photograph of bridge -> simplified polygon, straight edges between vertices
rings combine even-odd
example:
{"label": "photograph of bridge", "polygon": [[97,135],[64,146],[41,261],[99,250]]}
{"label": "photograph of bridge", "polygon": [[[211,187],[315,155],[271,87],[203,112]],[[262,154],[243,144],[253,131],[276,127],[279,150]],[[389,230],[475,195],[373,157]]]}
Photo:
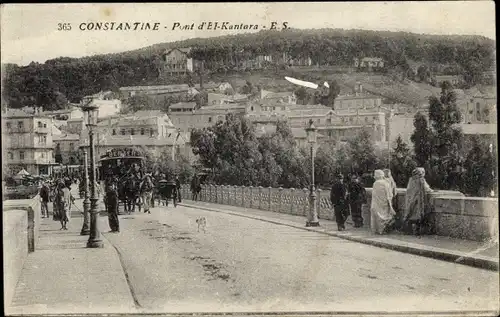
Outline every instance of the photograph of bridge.
{"label": "photograph of bridge", "polygon": [[500,312],[499,258],[496,45],[494,3],[486,1],[435,2],[416,2],[105,4],[8,4],[2,6],[2,153],[4,312],[9,316],[114,314],[133,315],[328,315],[497,316]]}

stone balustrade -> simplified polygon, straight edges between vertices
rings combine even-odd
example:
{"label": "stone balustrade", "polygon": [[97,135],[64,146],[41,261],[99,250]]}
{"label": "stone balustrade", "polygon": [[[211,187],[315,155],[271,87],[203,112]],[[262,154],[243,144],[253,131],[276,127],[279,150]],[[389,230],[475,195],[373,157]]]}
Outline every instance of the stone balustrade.
{"label": "stone balustrade", "polygon": [[[465,197],[461,192],[451,191],[436,191],[427,195],[427,202],[430,212],[431,231],[438,235],[477,241],[484,241],[498,236],[498,198]],[[222,185],[202,185],[199,201],[257,209],[288,214],[306,216],[309,208],[309,190],[305,188],[300,189],[288,188],[254,187]],[[330,191],[318,189],[316,202],[319,219],[336,220],[330,200]],[[367,204],[363,205],[363,216],[366,227],[370,226],[370,205],[372,189],[367,187]],[[406,189],[398,189],[395,209],[400,211],[404,210]],[[191,199],[190,185],[185,183],[182,187],[182,198]]]}

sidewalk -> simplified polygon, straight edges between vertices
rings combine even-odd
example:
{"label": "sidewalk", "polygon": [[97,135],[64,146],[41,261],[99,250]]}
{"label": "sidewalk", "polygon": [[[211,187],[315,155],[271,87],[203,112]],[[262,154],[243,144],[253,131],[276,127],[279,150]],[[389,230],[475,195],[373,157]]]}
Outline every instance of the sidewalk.
{"label": "sidewalk", "polygon": [[[117,252],[110,243],[105,242],[104,248],[96,249],[89,249],[85,247],[89,236],[80,236],[83,219],[79,211],[73,206],[72,217],[69,223],[67,231],[60,231],[60,223],[49,218],[42,218],[40,231],[39,246],[36,251],[28,255],[21,274],[12,303],[5,311],[8,315],[44,314],[93,313],[127,313],[134,312],[136,307]],[[75,204],[82,210],[82,200],[78,199]]]}
{"label": "sidewalk", "polygon": [[273,212],[227,205],[186,200],[180,205],[240,216],[310,231],[318,232],[353,241],[393,250],[467,265],[492,270],[498,270],[499,264],[498,243],[478,242],[433,235],[419,237],[399,234],[373,235],[368,228],[349,228],[345,231],[339,232],[334,221],[320,219],[320,227],[305,227],[305,217]]}

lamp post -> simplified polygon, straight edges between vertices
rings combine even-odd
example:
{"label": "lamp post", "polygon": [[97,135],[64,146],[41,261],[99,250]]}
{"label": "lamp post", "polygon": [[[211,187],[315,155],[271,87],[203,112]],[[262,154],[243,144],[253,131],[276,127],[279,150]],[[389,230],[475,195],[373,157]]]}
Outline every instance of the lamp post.
{"label": "lamp post", "polygon": [[316,227],[320,226],[318,218],[317,210],[316,205],[316,192],[314,184],[315,183],[314,176],[314,147],[317,141],[317,128],[314,126],[312,118],[309,122],[309,126],[304,130],[306,130],[308,143],[310,143],[311,161],[311,182],[310,186],[309,207],[309,211],[306,224],[306,227]]}
{"label": "lamp post", "polygon": [[83,149],[84,155],[84,195],[85,195],[83,203],[83,209],[84,219],[83,224],[80,235],[89,235],[90,233],[89,222],[89,211],[90,207],[89,192],[89,187],[88,164],[88,157],[86,149]]}
{"label": "lamp post", "polygon": [[87,243],[87,248],[99,248],[104,246],[102,239],[101,241],[98,225],[97,195],[96,180],[96,165],[95,160],[94,137],[94,127],[97,125],[98,107],[89,103],[88,104],[81,106],[87,120],[87,126],[89,133],[90,161],[91,168],[90,175],[90,190],[91,194],[90,201],[90,232],[89,239]]}

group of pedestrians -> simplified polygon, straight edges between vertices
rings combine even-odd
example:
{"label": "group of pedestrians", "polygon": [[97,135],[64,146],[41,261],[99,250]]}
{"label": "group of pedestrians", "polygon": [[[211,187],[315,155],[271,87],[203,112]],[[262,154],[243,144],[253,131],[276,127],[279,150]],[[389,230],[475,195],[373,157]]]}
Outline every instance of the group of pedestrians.
{"label": "group of pedestrians", "polygon": [[[375,181],[373,185],[370,209],[370,227],[373,233],[378,234],[384,234],[395,230],[411,234],[420,235],[425,227],[428,226],[428,217],[426,197],[432,190],[425,180],[425,169],[420,167],[414,170],[408,184],[405,199],[405,205],[402,210],[398,210],[396,184],[391,174],[390,170],[374,170],[374,177]],[[355,228],[363,227],[362,206],[367,203],[366,191],[357,175],[352,176],[350,182],[345,183],[342,175],[338,174],[330,192],[330,199],[334,209],[335,218],[339,232],[346,230],[345,225],[347,219],[350,214]]]}
{"label": "group of pedestrians", "polygon": [[53,210],[52,212],[54,221],[60,221],[61,225],[60,230],[68,230],[67,225],[71,217],[71,205],[74,203],[75,199],[71,193],[71,187],[73,183],[72,179],[68,177],[64,177],[64,178],[49,180],[43,182],[40,189],[41,209],[42,218],[49,218],[49,211],[48,204],[51,200],[53,204]]}

